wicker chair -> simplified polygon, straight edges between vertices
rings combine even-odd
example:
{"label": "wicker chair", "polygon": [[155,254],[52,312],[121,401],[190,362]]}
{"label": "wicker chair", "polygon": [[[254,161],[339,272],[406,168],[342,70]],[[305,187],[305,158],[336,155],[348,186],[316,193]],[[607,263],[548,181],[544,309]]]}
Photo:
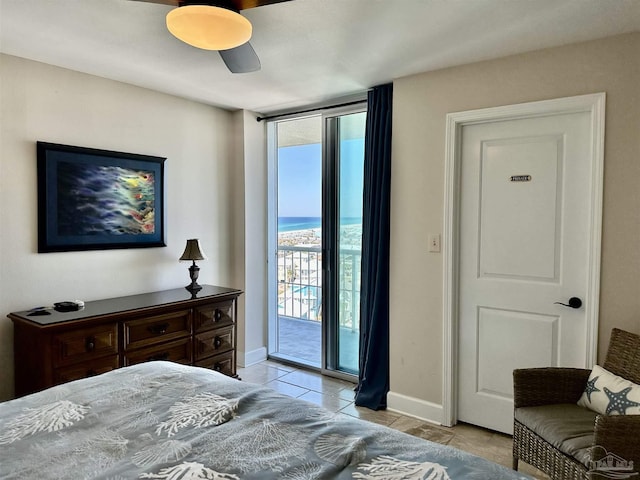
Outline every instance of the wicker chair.
{"label": "wicker chair", "polygon": [[[640,415],[599,415],[576,405],[585,388],[591,370],[565,368],[535,368],[514,370],[514,406],[513,469],[518,470],[518,461],[522,460],[547,474],[554,480],[605,478],[589,472],[592,461],[601,460],[603,449],[594,450],[591,446],[597,446],[628,461],[633,461],[634,472],[640,472]],[[634,383],[640,383],[640,336],[618,329],[613,329],[607,354],[603,368]],[[578,453],[568,454],[562,452],[551,444],[549,439],[542,438],[548,431],[537,435],[527,424],[532,412],[539,414],[542,410],[546,414],[558,407],[554,428],[563,422],[568,424],[568,428],[574,428],[572,440]],[[544,409],[527,408],[527,407],[551,406]],[[578,433],[575,428],[585,430]]]}

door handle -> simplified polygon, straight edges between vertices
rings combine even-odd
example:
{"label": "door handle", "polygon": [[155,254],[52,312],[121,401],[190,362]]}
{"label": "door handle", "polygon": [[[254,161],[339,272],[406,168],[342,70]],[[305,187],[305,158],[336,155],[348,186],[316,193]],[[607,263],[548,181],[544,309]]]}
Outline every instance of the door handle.
{"label": "door handle", "polygon": [[577,297],[571,297],[568,302],[568,304],[567,304],[560,302],[554,302],[554,304],[558,304],[561,305],[575,309],[577,309],[581,307],[583,303],[581,299]]}

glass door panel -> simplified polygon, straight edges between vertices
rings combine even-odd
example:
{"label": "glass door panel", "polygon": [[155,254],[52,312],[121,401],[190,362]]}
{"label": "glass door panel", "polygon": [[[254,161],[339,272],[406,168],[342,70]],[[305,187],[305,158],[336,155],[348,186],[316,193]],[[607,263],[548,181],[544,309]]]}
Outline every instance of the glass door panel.
{"label": "glass door panel", "polygon": [[322,121],[320,116],[277,122],[277,313],[275,346],[269,354],[282,359],[318,368],[322,367],[322,255],[321,251],[322,205]]}
{"label": "glass door panel", "polygon": [[326,370],[357,375],[359,366],[359,319],[361,255],[364,148],[365,111],[354,113],[344,113],[328,116],[325,120],[325,157],[324,214],[326,218],[323,242],[329,261],[325,272],[326,350]]}
{"label": "glass door panel", "polygon": [[357,374],[359,365],[360,278],[361,268],[363,179],[364,167],[364,139],[366,111],[339,117],[338,130],[339,165],[338,186],[339,195],[338,220],[338,305],[337,370]]}

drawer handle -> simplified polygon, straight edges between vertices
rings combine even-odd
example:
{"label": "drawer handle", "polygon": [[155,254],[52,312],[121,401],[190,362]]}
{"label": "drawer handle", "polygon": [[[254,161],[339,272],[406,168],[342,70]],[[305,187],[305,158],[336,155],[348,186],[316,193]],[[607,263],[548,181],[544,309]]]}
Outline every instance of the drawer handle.
{"label": "drawer handle", "polygon": [[215,349],[217,349],[221,346],[223,342],[221,338],[217,336],[214,338],[213,345]]}
{"label": "drawer handle", "polygon": [[162,323],[164,324],[159,324],[150,326],[148,327],[148,331],[154,334],[159,335],[166,333],[169,326],[169,324],[167,323]]}
{"label": "drawer handle", "polygon": [[87,352],[90,352],[95,350],[96,343],[95,341],[95,337],[91,336],[85,339],[85,348]]}
{"label": "drawer handle", "polygon": [[221,320],[222,318],[222,311],[218,309],[216,309],[214,315],[214,320],[217,322]]}
{"label": "drawer handle", "polygon": [[215,363],[213,369],[218,372],[222,372],[223,370],[224,365],[221,363]]}
{"label": "drawer handle", "polygon": [[158,354],[150,356],[147,359],[147,361],[151,361],[166,360],[169,358],[169,353],[167,352],[163,352]]}

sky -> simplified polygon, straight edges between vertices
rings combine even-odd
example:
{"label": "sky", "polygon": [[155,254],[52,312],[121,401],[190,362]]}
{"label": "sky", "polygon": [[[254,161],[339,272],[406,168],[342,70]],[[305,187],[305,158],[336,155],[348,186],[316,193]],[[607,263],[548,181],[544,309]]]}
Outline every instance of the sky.
{"label": "sky", "polygon": [[[278,148],[278,217],[321,217],[322,181],[322,169],[321,144],[312,144],[284,147]],[[364,139],[353,139],[341,141],[341,182],[340,197],[341,217],[361,217],[362,213],[363,166],[364,148]]]}

